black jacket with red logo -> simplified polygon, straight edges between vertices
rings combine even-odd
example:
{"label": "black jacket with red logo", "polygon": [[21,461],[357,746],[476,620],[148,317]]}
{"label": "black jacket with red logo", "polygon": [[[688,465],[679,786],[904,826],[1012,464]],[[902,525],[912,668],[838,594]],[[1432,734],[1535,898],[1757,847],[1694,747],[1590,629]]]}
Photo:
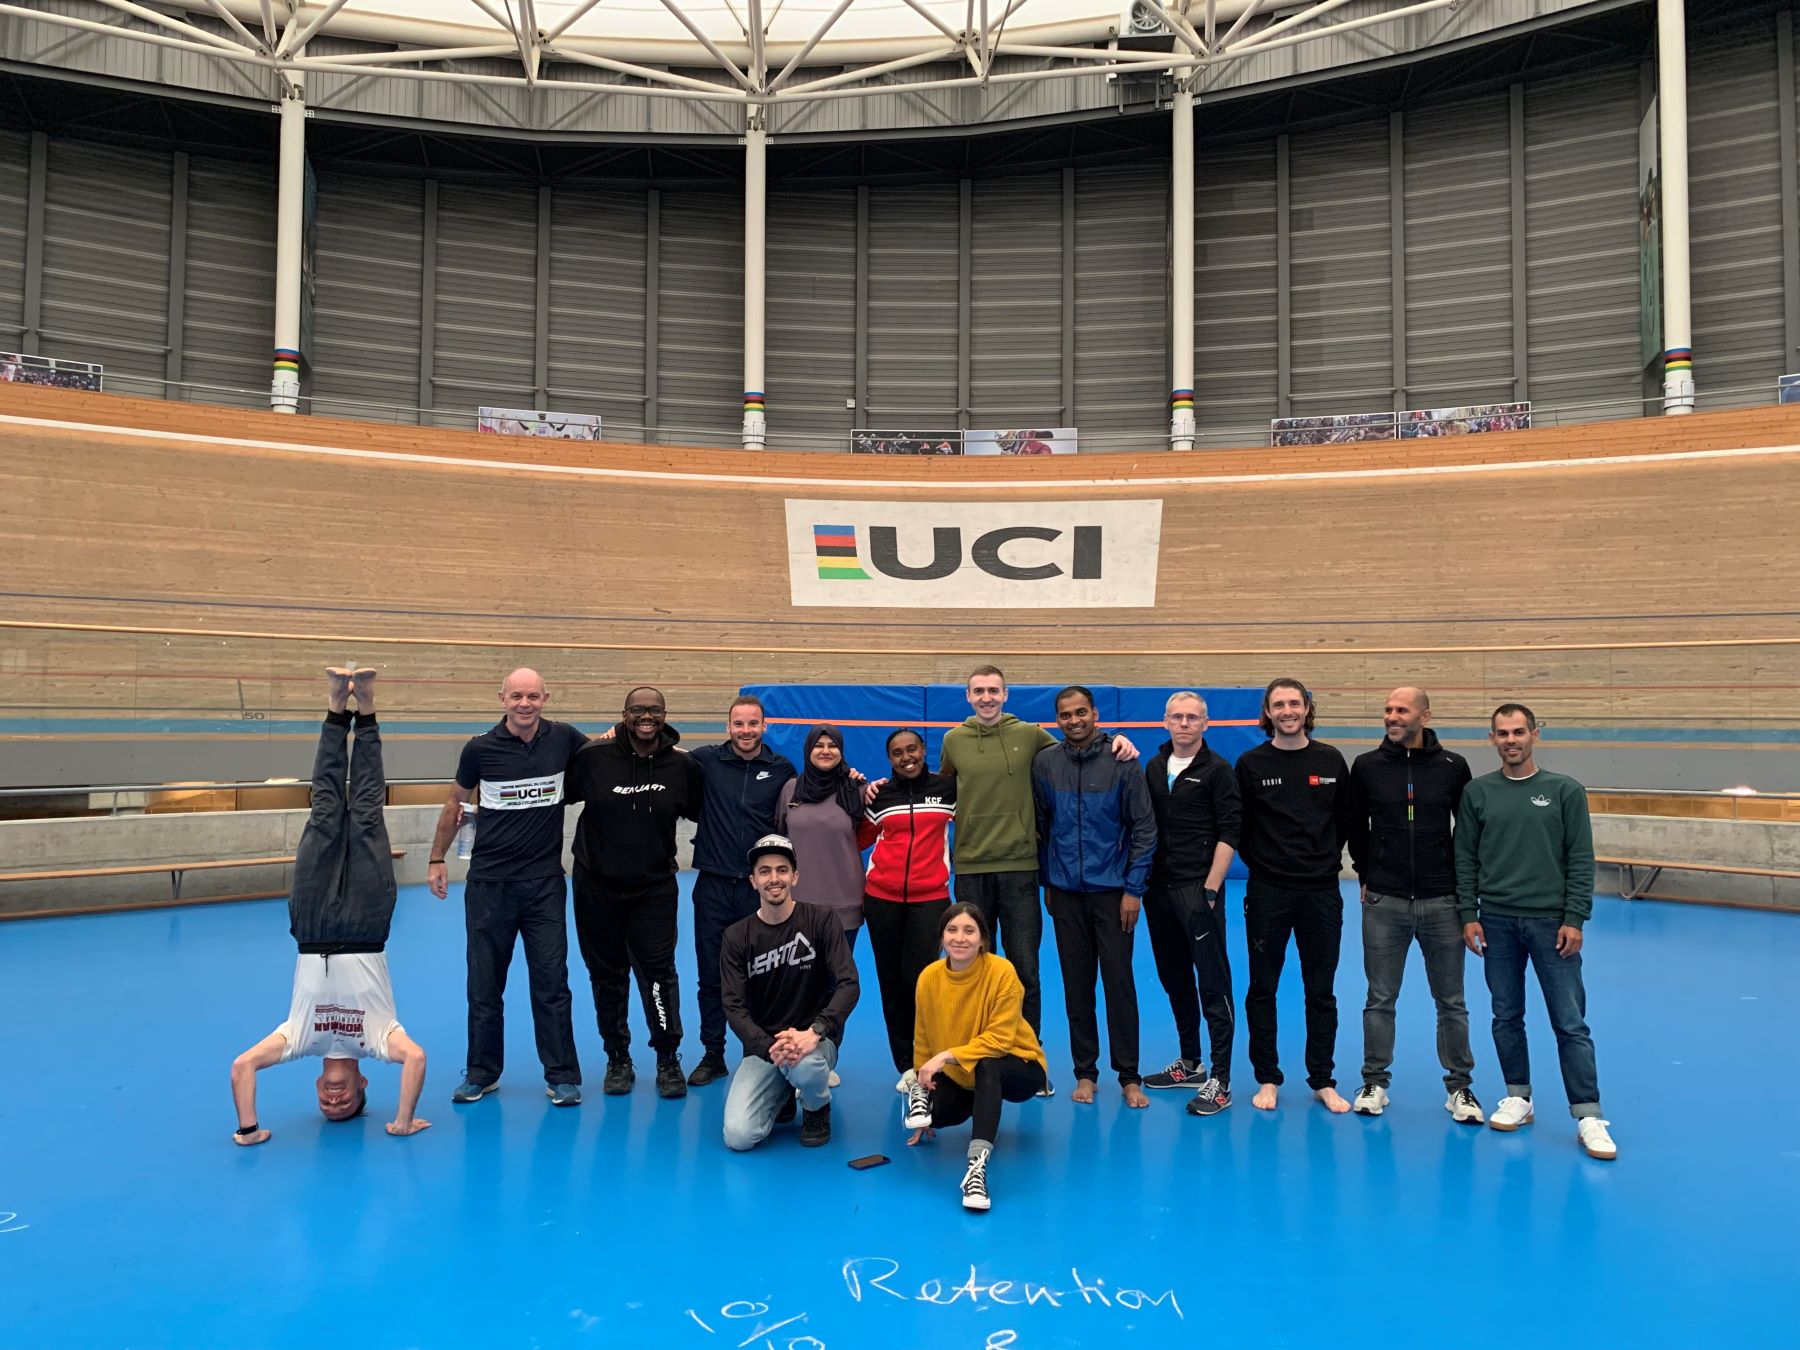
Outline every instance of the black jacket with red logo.
{"label": "black jacket with red logo", "polygon": [[1234,765],[1242,797],[1243,820],[1240,852],[1248,869],[1251,886],[1260,881],[1292,890],[1335,888],[1339,879],[1342,851],[1351,831],[1352,797],[1348,766],[1338,749],[1316,740],[1297,750],[1281,750],[1269,741],[1242,753]]}
{"label": "black jacket with red logo", "polygon": [[877,792],[858,828],[858,845],[865,848],[874,845],[865,882],[866,894],[879,899],[907,903],[941,900],[949,895],[950,878],[948,836],[956,799],[956,779],[942,774],[926,774],[914,779],[890,778]]}

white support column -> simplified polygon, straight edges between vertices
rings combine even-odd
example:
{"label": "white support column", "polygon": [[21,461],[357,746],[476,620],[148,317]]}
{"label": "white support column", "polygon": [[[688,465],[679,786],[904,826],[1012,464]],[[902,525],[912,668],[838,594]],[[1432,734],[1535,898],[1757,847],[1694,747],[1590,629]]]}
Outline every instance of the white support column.
{"label": "white support column", "polygon": [[745,137],[744,255],[743,333],[744,377],[742,438],[745,449],[764,449],[766,433],[765,358],[765,236],[767,131],[764,111],[759,107],[752,110]]}
{"label": "white support column", "polygon": [[1658,89],[1660,154],[1662,322],[1664,352],[1663,409],[1666,416],[1693,412],[1695,397],[1692,361],[1687,105],[1684,0],[1658,0]]}
{"label": "white support column", "polygon": [[1196,427],[1194,396],[1195,278],[1195,225],[1194,95],[1185,80],[1177,83],[1173,106],[1172,164],[1170,205],[1171,219],[1171,372],[1172,376],[1170,442],[1172,450],[1193,450]]}
{"label": "white support column", "polygon": [[306,103],[303,76],[290,70],[284,78],[280,107],[274,349],[270,407],[278,413],[297,413],[300,384],[300,313],[302,269]]}

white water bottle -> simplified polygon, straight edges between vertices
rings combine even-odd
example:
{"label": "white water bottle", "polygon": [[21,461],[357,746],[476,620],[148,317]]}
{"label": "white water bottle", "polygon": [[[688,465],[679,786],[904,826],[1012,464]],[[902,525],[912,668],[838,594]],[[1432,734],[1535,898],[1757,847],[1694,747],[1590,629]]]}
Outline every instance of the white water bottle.
{"label": "white water bottle", "polygon": [[477,825],[477,808],[467,802],[461,805],[462,819],[455,839],[455,856],[462,860],[468,860],[472,855]]}

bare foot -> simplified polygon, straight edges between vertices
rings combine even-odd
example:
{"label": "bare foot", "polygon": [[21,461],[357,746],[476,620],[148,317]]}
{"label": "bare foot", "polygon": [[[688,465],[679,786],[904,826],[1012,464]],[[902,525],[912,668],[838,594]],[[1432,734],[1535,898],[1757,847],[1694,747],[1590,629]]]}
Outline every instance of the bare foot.
{"label": "bare foot", "polygon": [[1314,1095],[1329,1111],[1335,1114],[1348,1113],[1351,1105],[1332,1087],[1326,1087],[1315,1091]]}
{"label": "bare foot", "polygon": [[1127,1106],[1136,1109],[1146,1108],[1149,1104],[1149,1099],[1139,1084],[1134,1082],[1122,1085],[1122,1090]]}
{"label": "bare foot", "polygon": [[1095,1101],[1096,1091],[1096,1082],[1086,1078],[1078,1080],[1072,1094],[1072,1100],[1077,1103],[1091,1104]]}
{"label": "bare foot", "polygon": [[1257,1092],[1252,1099],[1252,1105],[1259,1110],[1271,1111],[1276,1108],[1278,1096],[1278,1090],[1275,1084],[1260,1084]]}
{"label": "bare foot", "polygon": [[348,667],[327,667],[326,671],[328,678],[328,709],[334,713],[341,713],[346,710],[353,674]]}
{"label": "bare foot", "polygon": [[354,670],[352,674],[352,688],[358,702],[358,711],[364,714],[373,714],[375,710],[375,686],[378,674],[375,668],[361,667]]}

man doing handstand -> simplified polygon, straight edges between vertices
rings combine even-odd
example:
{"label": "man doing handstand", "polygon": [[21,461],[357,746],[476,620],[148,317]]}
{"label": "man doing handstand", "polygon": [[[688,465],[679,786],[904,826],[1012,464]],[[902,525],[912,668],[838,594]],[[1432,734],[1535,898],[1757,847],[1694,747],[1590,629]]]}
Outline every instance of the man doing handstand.
{"label": "man doing handstand", "polygon": [[[390,843],[383,816],[386,793],[380,734],[375,720],[374,669],[329,668],[329,703],[315,759],[311,814],[298,846],[289,906],[291,931],[299,950],[289,1016],[283,1025],[234,1060],[230,1077],[239,1123],[234,1142],[246,1146],[267,1142],[272,1132],[258,1125],[255,1103],[257,1071],[305,1056],[321,1056],[325,1064],[316,1084],[319,1109],[329,1121],[349,1121],[365,1110],[367,1083],[357,1064],[364,1056],[403,1065],[399,1103],[388,1134],[413,1135],[431,1124],[414,1116],[426,1073],[426,1052],[408,1037],[397,1020],[385,952],[396,895]],[[359,705],[353,719],[347,707],[353,690]]]}

